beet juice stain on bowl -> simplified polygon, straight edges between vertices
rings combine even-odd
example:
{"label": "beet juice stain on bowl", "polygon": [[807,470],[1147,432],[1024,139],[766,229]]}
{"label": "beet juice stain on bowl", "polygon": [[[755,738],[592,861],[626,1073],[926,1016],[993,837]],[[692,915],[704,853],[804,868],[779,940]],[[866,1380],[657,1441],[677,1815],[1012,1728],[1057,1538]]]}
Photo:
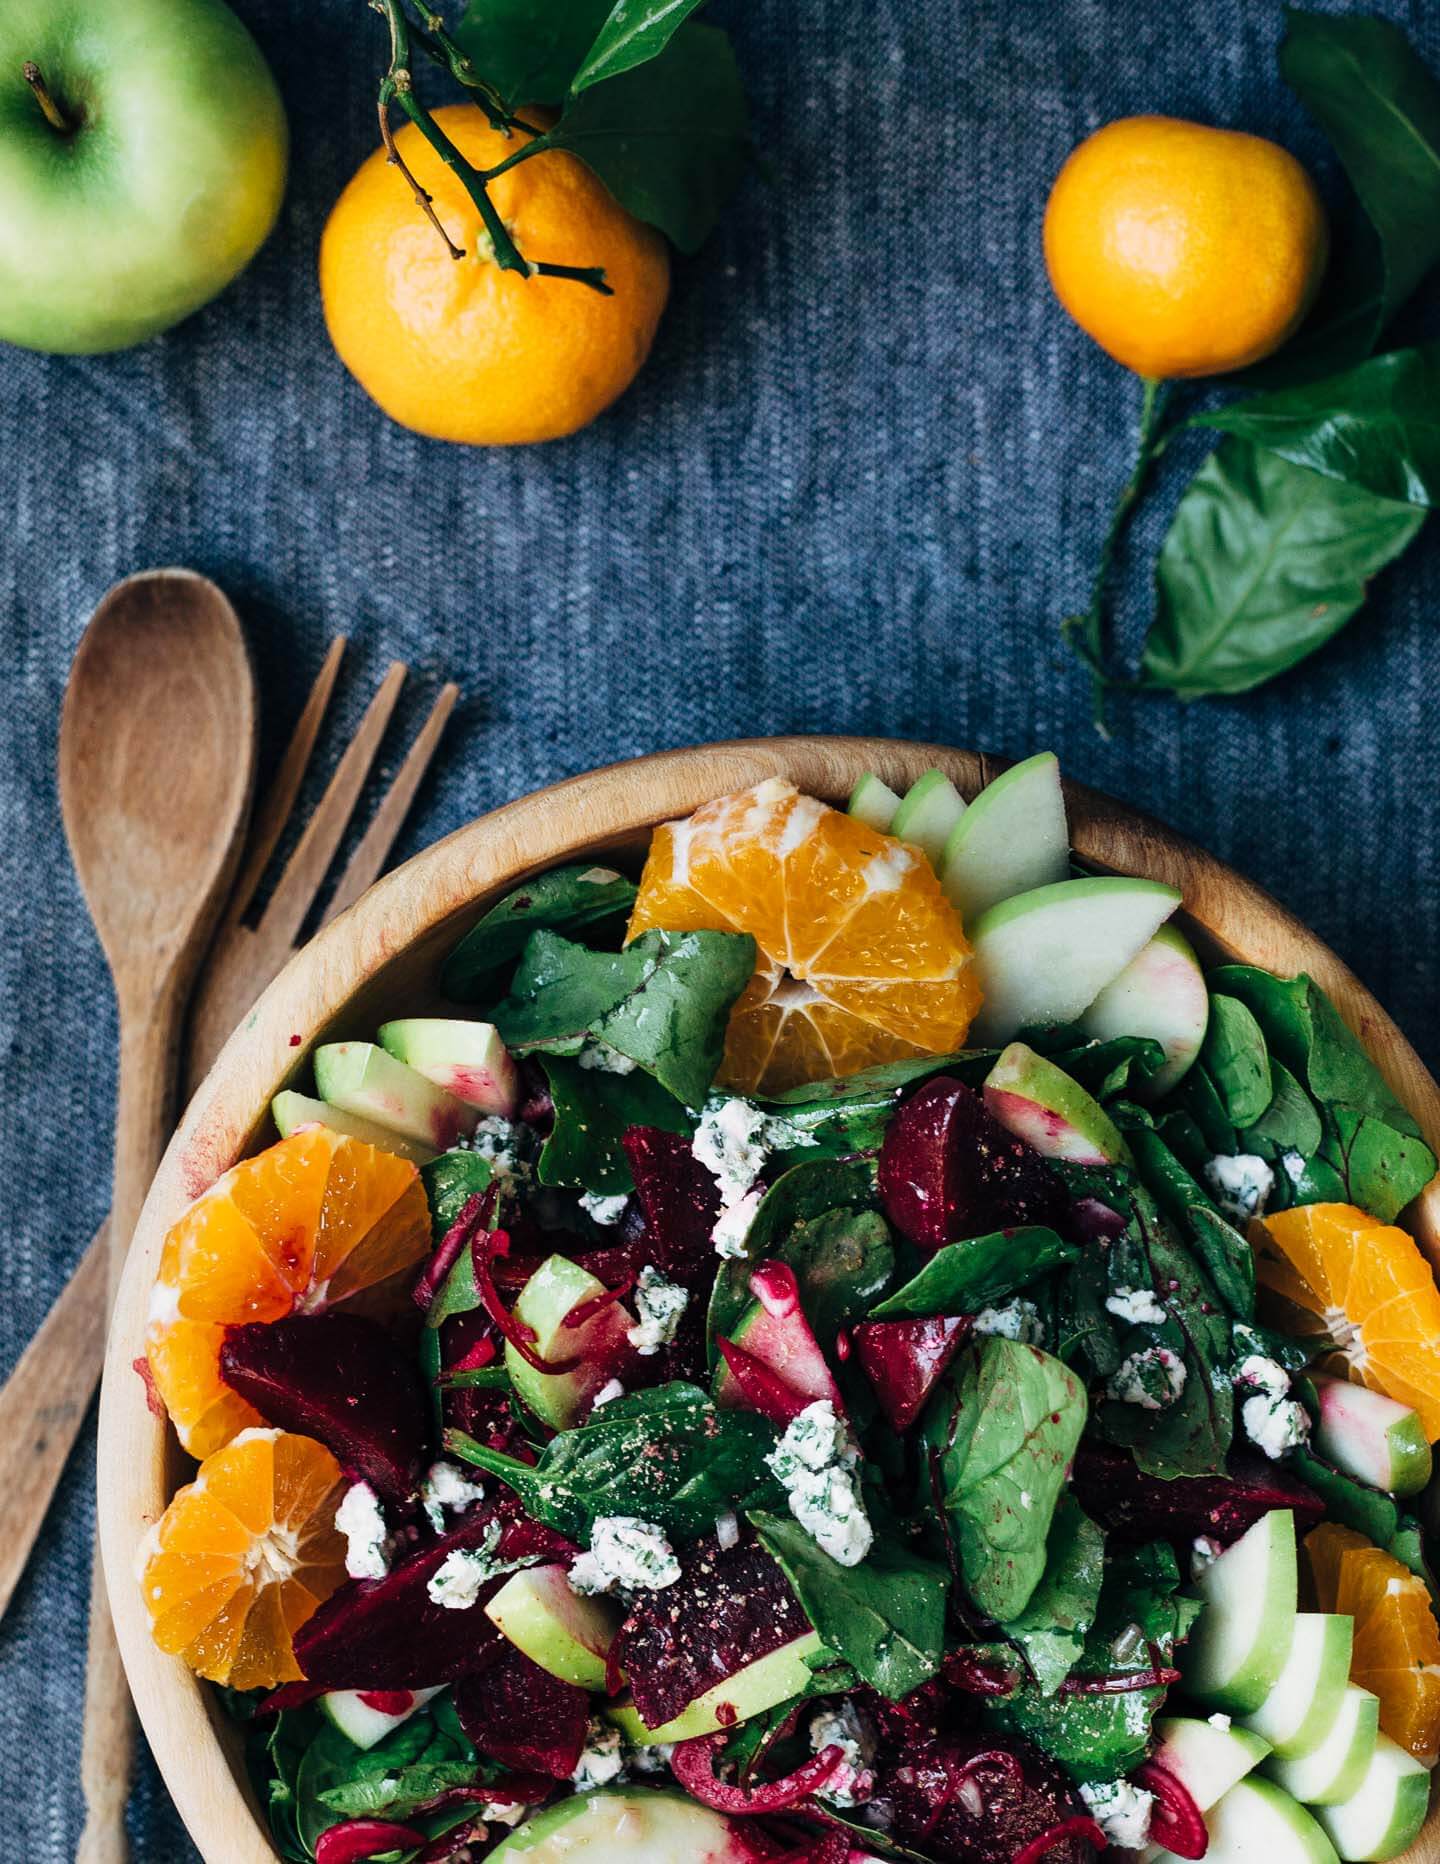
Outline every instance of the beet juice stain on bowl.
{"label": "beet juice stain on bowl", "polygon": [[[377,1041],[336,1003],[316,1018],[262,1003],[278,1085],[298,1026],[341,1031],[274,1107],[281,1141],[150,1230],[145,1345],[155,1382],[202,1467],[146,1547],[143,1627],[232,1694],[271,1812],[250,1856],[339,1857],[760,1857],[1085,1858],[1104,1845],[1224,1858],[1250,1833],[1309,1859],[1394,1856],[1422,1823],[1440,1713],[1427,1663],[1440,1661],[1412,1498],[1428,1477],[1440,1295],[1399,1215],[1435,1169],[1421,1132],[1315,984],[1235,962],[1204,965],[1173,923],[1177,889],[1119,873],[1072,877],[1054,759],[1033,759],[967,804],[937,770],[894,799],[872,778],[847,815],[783,781],[762,746],[720,754],[727,781],[670,789],[639,886],[551,825],[518,889],[493,884],[467,934],[432,935],[405,976],[367,986]],[[1200,887],[1186,898],[1224,959],[1247,952]],[[1098,806],[1082,798],[1081,850],[1120,869],[1144,844],[1094,847]],[[414,1017],[443,971],[454,1015]],[[184,1811],[203,1824],[190,1771],[170,1768]],[[1332,959],[1303,941],[1296,959],[1343,986]],[[1314,1349],[1338,1309],[1340,1354]],[[1403,1285],[1407,1326],[1377,1298]],[[1323,1609],[1297,1612],[1302,1571]]]}

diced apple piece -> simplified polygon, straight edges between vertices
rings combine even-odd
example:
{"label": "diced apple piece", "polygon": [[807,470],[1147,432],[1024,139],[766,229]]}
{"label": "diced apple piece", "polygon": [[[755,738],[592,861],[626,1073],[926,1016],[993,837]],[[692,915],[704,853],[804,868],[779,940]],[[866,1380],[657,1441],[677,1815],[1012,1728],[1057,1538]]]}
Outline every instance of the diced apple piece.
{"label": "diced apple piece", "polygon": [[1431,1449],[1416,1411],[1378,1392],[1341,1379],[1317,1375],[1313,1377],[1320,1413],[1313,1439],[1315,1450],[1338,1468],[1362,1482],[1398,1496],[1410,1496],[1424,1489],[1430,1480],[1433,1462]]}
{"label": "diced apple piece", "polygon": [[1245,1724],[1267,1740],[1276,1754],[1286,1759],[1308,1754],[1326,1740],[1339,1713],[1348,1683],[1354,1622],[1346,1615],[1307,1612],[1296,1615],[1290,1649],[1282,1670],[1262,1703],[1244,1717]]}
{"label": "diced apple piece", "polygon": [[894,814],[887,831],[899,839],[920,847],[938,873],[948,838],[964,816],[966,805],[950,779],[937,769],[930,769],[910,787]]}
{"label": "diced apple piece", "polygon": [[[777,1378],[782,1386],[795,1395],[797,1410],[812,1402],[827,1398],[843,1416],[844,1407],[841,1395],[801,1305],[795,1272],[786,1264],[767,1261],[759,1265],[749,1281],[754,1298],[730,1332],[733,1343]],[[715,1401],[724,1408],[754,1408],[734,1370],[723,1358],[716,1372]]]}
{"label": "diced apple piece", "polygon": [[[1204,1864],[1337,1864],[1335,1851],[1316,1819],[1287,1793],[1267,1779],[1251,1776],[1241,1779],[1207,1813],[1205,1822],[1209,1838]],[[1171,1864],[1172,1854],[1162,1850],[1155,1854],[1156,1864]]]}
{"label": "diced apple piece", "polygon": [[321,1096],[341,1111],[370,1120],[420,1144],[442,1152],[475,1130],[479,1114],[373,1043],[343,1042],[322,1045],[314,1055],[315,1082]]}
{"label": "diced apple piece", "polygon": [[823,1648],[818,1632],[809,1631],[748,1664],[693,1700],[673,1719],[656,1729],[647,1729],[632,1703],[625,1699],[607,1705],[602,1712],[636,1745],[653,1745],[694,1738],[749,1719],[806,1690],[814,1678],[805,1661]]}
{"label": "diced apple piece", "polygon": [[541,1668],[564,1681],[596,1692],[606,1687],[606,1656],[624,1615],[611,1600],[598,1596],[580,1596],[570,1590],[564,1564],[556,1563],[524,1569],[514,1574],[484,1606],[486,1614],[508,1640]]}
{"label": "diced apple piece", "polygon": [[1091,1167],[1130,1162],[1130,1151],[1121,1133],[1099,1103],[1064,1070],[1023,1043],[1014,1041],[1000,1054],[982,1089],[988,1110],[1004,1126],[1045,1157]]}
{"label": "diced apple piece", "polygon": [[409,1018],[386,1023],[378,1030],[380,1043],[387,1052],[459,1100],[485,1114],[513,1119],[520,1100],[517,1067],[492,1023],[439,1018]]}
{"label": "diced apple piece", "polygon": [[423,1165],[436,1156],[433,1148],[415,1143],[373,1121],[346,1113],[322,1100],[291,1090],[284,1090],[274,1096],[271,1105],[272,1116],[282,1139],[308,1126],[319,1125],[344,1136],[356,1139]]}
{"label": "diced apple piece", "polygon": [[743,1835],[743,1821],[732,1821],[686,1797],[652,1788],[618,1789],[568,1797],[532,1815],[487,1853],[488,1864],[638,1864],[750,1864],[764,1854]]}
{"label": "diced apple piece", "polygon": [[1275,1510],[1260,1519],[1203,1572],[1197,1586],[1205,1604],[1182,1657],[1187,1691],[1209,1705],[1234,1712],[1257,1710],[1278,1679],[1290,1650],[1297,1613],[1297,1564],[1293,1515],[1287,1510]]}
{"label": "diced apple piece", "polygon": [[1317,1815],[1340,1857],[1348,1864],[1380,1864],[1406,1850],[1419,1834],[1429,1806],[1430,1774],[1423,1764],[1382,1734],[1362,1783],[1352,1796],[1342,1802],[1317,1808]]}
{"label": "diced apple piece", "polygon": [[902,799],[893,789],[872,773],[863,773],[857,782],[849,800],[847,813],[883,833],[889,832],[894,815]]}
{"label": "diced apple piece", "polygon": [[971,1041],[994,1044],[1009,1042],[1021,1029],[1074,1022],[1137,954],[1179,905],[1182,897],[1175,888],[1144,879],[1102,876],[1059,882],[1011,897],[985,911],[969,929],[984,1001],[971,1032]]}
{"label": "diced apple piece", "polygon": [[[370,1691],[344,1690],[326,1692],[318,1698],[317,1707],[358,1749],[369,1749],[415,1714],[418,1710],[441,1692],[439,1687],[406,1691]],[[377,1697],[407,1697],[408,1705],[394,1710],[374,1706]]]}
{"label": "diced apple piece", "polygon": [[1085,1033],[1098,1041],[1127,1036],[1149,1037],[1161,1044],[1166,1060],[1152,1079],[1136,1088],[1137,1098],[1151,1102],[1169,1092],[1195,1062],[1203,1044],[1209,1020],[1209,994],[1201,967],[1190,944],[1177,928],[1165,924],[1110,984],[1101,991],[1081,1018]]}
{"label": "diced apple piece", "polygon": [[1201,1813],[1208,1811],[1236,1782],[1250,1773],[1269,1753],[1269,1744],[1250,1730],[1236,1726],[1217,1725],[1214,1721],[1189,1717],[1162,1718],[1155,1722],[1156,1748],[1153,1759],[1182,1784]]}
{"label": "diced apple piece", "polygon": [[515,1318],[535,1331],[532,1351],[545,1362],[578,1361],[569,1370],[547,1373],[535,1369],[508,1340],[504,1359],[518,1398],[538,1417],[559,1431],[573,1427],[582,1418],[596,1392],[618,1374],[633,1356],[626,1334],[636,1324],[634,1314],[619,1301],[609,1302],[575,1326],[565,1325],[566,1317],[580,1304],[594,1301],[606,1293],[604,1284],[570,1259],[557,1253],[546,1259],[525,1283],[514,1307]]}
{"label": "diced apple piece", "polygon": [[1325,1739],[1310,1752],[1294,1758],[1273,1757],[1265,1763],[1264,1771],[1304,1804],[1317,1805],[1343,1802],[1358,1791],[1368,1771],[1378,1740],[1379,1701],[1373,1694],[1355,1685],[1347,1685],[1339,1711]]}
{"label": "diced apple piece", "polygon": [[941,886],[969,929],[971,920],[1003,900],[1066,880],[1069,874],[1069,836],[1058,762],[1048,751],[1019,762],[991,782],[971,803],[948,837],[940,866]]}

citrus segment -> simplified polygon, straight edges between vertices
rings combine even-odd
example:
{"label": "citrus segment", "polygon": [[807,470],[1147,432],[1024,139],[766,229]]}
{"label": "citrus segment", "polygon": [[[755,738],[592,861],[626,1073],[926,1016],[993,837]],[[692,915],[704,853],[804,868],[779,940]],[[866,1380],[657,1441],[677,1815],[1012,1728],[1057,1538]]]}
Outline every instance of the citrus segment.
{"label": "citrus segment", "polygon": [[338,1463],[328,1450],[312,1439],[275,1430],[250,1429],[204,1461],[194,1482],[177,1491],[142,1551],[142,1587],[157,1644],[209,1680],[246,1691],[304,1678],[293,1654],[293,1634],[345,1580],[345,1542],[334,1526],[334,1514],[346,1487]]}
{"label": "citrus segment", "polygon": [[732,1012],[719,1080],[733,1090],[770,1092],[887,1061],[953,1051],[962,1045],[981,998],[961,924],[921,852],[803,794],[783,780],[775,779],[705,805],[686,821],[661,826],[654,834],[627,937],[659,926],[669,930],[720,929],[750,933],[760,952],[756,973]]}
{"label": "citrus segment", "polygon": [[416,1166],[384,1151],[317,1126],[297,1132],[225,1174],[182,1215],[165,1236],[145,1340],[151,1373],[186,1449],[202,1458],[260,1419],[220,1378],[219,1356],[226,1326],[273,1321],[296,1311],[318,1311],[417,1263],[431,1245],[428,1209]]}
{"label": "citrus segment", "polygon": [[1250,1229],[1259,1283],[1320,1326],[1334,1346],[1323,1367],[1415,1408],[1430,1441],[1440,1440],[1440,1294],[1432,1268],[1406,1231],[1383,1224],[1352,1205],[1311,1203],[1255,1220]]}

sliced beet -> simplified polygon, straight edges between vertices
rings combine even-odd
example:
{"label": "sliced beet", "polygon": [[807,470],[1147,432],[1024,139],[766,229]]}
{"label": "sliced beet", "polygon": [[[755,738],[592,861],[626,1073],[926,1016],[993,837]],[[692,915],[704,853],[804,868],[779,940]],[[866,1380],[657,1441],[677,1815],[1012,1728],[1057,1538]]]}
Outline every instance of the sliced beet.
{"label": "sliced beet", "polygon": [[357,1316],[329,1312],[229,1328],[221,1345],[220,1370],[227,1385],[257,1409],[270,1425],[319,1439],[349,1472],[371,1484],[385,1500],[401,1503],[414,1494],[426,1454],[429,1412],[415,1362],[377,1322]]}
{"label": "sliced beet", "polygon": [[965,1858],[979,1864],[1010,1864],[1013,1858],[1045,1852],[1058,1864],[1085,1864],[1093,1855],[1099,1835],[1073,1787],[1053,1761],[1025,1742],[982,1735],[939,1735],[919,1730],[898,1748],[887,1745],[876,1758],[876,1795],[893,1805],[893,1837],[936,1858]]}
{"label": "sliced beet", "polygon": [[1228,1546],[1264,1515],[1276,1509],[1291,1509],[1298,1515],[1297,1532],[1323,1517],[1324,1505],[1319,1496],[1268,1460],[1240,1453],[1231,1460],[1227,1474],[1162,1479],[1144,1474],[1125,1450],[1086,1442],[1080,1445],[1073,1467],[1074,1490],[1083,1507],[1119,1538],[1134,1542],[1214,1537]]}
{"label": "sliced beet", "polygon": [[682,1577],[671,1586],[638,1599],[618,1634],[616,1655],[629,1680],[636,1707],[647,1726],[657,1728],[674,1717],[692,1700],[749,1664],[810,1631],[810,1623],[776,1563],[752,1540],[724,1550],[716,1540],[707,1540],[681,1552]]}
{"label": "sliced beet", "polygon": [[699,1270],[713,1278],[716,1260],[711,1236],[721,1208],[719,1189],[710,1172],[693,1155],[686,1138],[649,1127],[630,1127],[623,1136],[623,1144],[635,1183],[637,1198],[644,1217],[648,1260],[672,1278],[685,1281]]}
{"label": "sliced beet", "polygon": [[504,1644],[484,1672],[466,1678],[454,1689],[454,1704],[465,1733],[482,1755],[513,1769],[568,1781],[577,1767],[588,1731],[589,1701],[587,1692],[548,1673],[516,1647]]}
{"label": "sliced beet", "polygon": [[893,1116],[881,1147],[877,1183],[887,1218],[917,1247],[930,1253],[954,1240],[1028,1223],[1055,1223],[1068,1204],[1063,1185],[1036,1151],[1004,1128],[987,1110],[981,1095],[954,1078],[941,1076],[925,1084]]}
{"label": "sliced beet", "polygon": [[935,1316],[926,1318],[872,1321],[856,1326],[851,1336],[853,1349],[892,1427],[901,1433],[913,1424],[933,1387],[973,1328],[969,1316]]}
{"label": "sliced beet", "polygon": [[385,1853],[410,1850],[426,1842],[426,1835],[415,1828],[390,1821],[371,1818],[354,1818],[330,1827],[319,1836],[315,1850],[317,1864],[358,1864]]}

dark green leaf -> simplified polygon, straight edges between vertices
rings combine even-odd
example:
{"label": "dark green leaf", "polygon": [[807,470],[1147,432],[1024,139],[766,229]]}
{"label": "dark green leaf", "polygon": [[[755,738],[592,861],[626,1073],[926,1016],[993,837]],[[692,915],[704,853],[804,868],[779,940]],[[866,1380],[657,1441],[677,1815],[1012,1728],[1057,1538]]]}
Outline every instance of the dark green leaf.
{"label": "dark green leaf", "polygon": [[[635,884],[607,867],[577,864],[551,870],[509,894],[487,912],[450,955],[440,975],[444,995],[458,1002],[483,1002],[499,988],[533,932],[541,926],[573,933],[587,927],[613,932],[617,943],[636,894]],[[522,41],[517,24],[523,15],[544,36],[563,35],[566,25],[593,14],[596,25],[604,16],[607,0],[474,0],[461,32],[479,68],[490,76],[493,67],[475,47],[474,34],[492,32],[519,52]],[[570,66],[553,97],[559,98],[568,82]],[[537,92],[525,97],[524,101],[551,101]],[[590,24],[576,57],[595,29]]]}
{"label": "dark green leaf", "polygon": [[531,104],[558,105],[568,90],[573,76],[607,16],[614,0],[472,0],[454,34],[484,79],[495,87],[508,110]]}
{"label": "dark green leaf", "polygon": [[1142,661],[1150,685],[1174,691],[1182,699],[1246,692],[1290,668],[1331,638],[1363,602],[1368,581],[1414,539],[1425,513],[1297,466],[1237,439],[1226,439],[1200,469],[1180,502],[1157,566],[1157,607]]}
{"label": "dark green leaf", "polygon": [[1048,1540],[1045,1571],[1024,1611],[1002,1628],[1022,1648],[1041,1694],[1052,1695],[1081,1657],[1086,1636],[1096,1616],[1104,1568],[1104,1534],[1068,1493],[1060,1499]]}
{"label": "dark green leaf", "polygon": [[491,1162],[474,1151],[458,1149],[445,1152],[421,1167],[420,1176],[430,1209],[433,1239],[438,1243],[454,1225],[471,1197],[488,1189],[493,1173]]}
{"label": "dark green leaf", "polygon": [[1330,1167],[1343,1185],[1344,1199],[1389,1224],[1429,1182],[1435,1173],[1436,1157],[1422,1140],[1395,1130],[1384,1121],[1340,1107],[1328,1118],[1326,1136],[1318,1161]]}
{"label": "dark green leaf", "polygon": [[837,1208],[795,1225],[779,1250],[779,1258],[795,1271],[800,1290],[802,1307],[814,1333],[823,1342],[831,1342],[839,1330],[865,1317],[893,1278],[895,1256],[888,1224],[877,1211]]}
{"label": "dark green leaf", "polygon": [[655,1127],[688,1136],[695,1124],[680,1102],[652,1076],[639,1068],[626,1075],[584,1068],[576,1059],[544,1054],[539,1059],[547,1077],[554,1108],[554,1122],[540,1154],[537,1171],[541,1183],[613,1195],[633,1189],[633,1181],[621,1141],[631,1125]]}
{"label": "dark green leaf", "polygon": [[649,61],[665,49],[680,26],[704,0],[616,0],[571,83],[571,90],[576,93]]}
{"label": "dark green leaf", "polygon": [[1303,1157],[1315,1152],[1321,1144],[1323,1133],[1321,1118],[1312,1100],[1287,1067],[1272,1057],[1271,1068],[1274,1095],[1264,1114],[1241,1138],[1244,1147],[1253,1152],[1262,1142],[1277,1150],[1297,1152]]}
{"label": "dark green leaf", "polygon": [[949,1244],[937,1251],[911,1280],[872,1309],[872,1318],[970,1314],[1010,1296],[1053,1268],[1076,1259],[1080,1250],[1044,1226],[1023,1226]]}
{"label": "dark green leaf", "polygon": [[1399,1525],[1399,1510],[1389,1496],[1360,1483],[1303,1447],[1299,1447],[1288,1453],[1287,1464],[1295,1476],[1314,1491],[1325,1503],[1327,1518],[1360,1533],[1381,1547],[1388,1546]]}
{"label": "dark green leaf", "polygon": [[[456,1258],[437,1295],[426,1311],[425,1324],[427,1332],[436,1334],[444,1322],[456,1315],[471,1312],[480,1305],[480,1298],[475,1281],[473,1254],[467,1246]],[[449,1183],[449,1191],[452,1196],[465,1181],[458,1173]],[[498,1206],[492,1216],[491,1228],[495,1228],[501,1218]],[[443,1164],[445,1159],[456,1155],[446,1154],[434,1163]]]}
{"label": "dark green leaf", "polygon": [[1239,1129],[1252,1124],[1261,1117],[1270,1104],[1273,1092],[1266,1043],[1258,1024],[1248,1008],[1237,999],[1212,991],[1208,1026],[1200,1058],[1218,1094],[1228,1122]]}
{"label": "dark green leaf", "polygon": [[1159,1042],[1147,1037],[1123,1036],[1048,1052],[1047,1056],[1103,1104],[1122,1094],[1138,1091],[1165,1063],[1165,1051]]}
{"label": "dark green leaf", "polygon": [[1171,1095],[1172,1102],[1193,1120],[1201,1136],[1207,1157],[1216,1155],[1233,1156],[1237,1149],[1237,1132],[1227,1119],[1217,1091],[1204,1066],[1198,1063],[1188,1071]]}
{"label": "dark green leaf", "polygon": [[950,1580],[947,1570],[878,1535],[868,1556],[856,1566],[846,1568],[822,1551],[798,1523],[786,1516],[751,1511],[750,1518],[761,1541],[780,1566],[824,1643],[852,1666],[862,1680],[888,1698],[896,1701],[937,1674],[944,1649],[945,1609]]}
{"label": "dark green leaf", "polygon": [[1220,1213],[1207,1193],[1178,1159],[1158,1133],[1141,1130],[1130,1134],[1138,1175],[1166,1216],[1182,1230],[1230,1312],[1242,1322],[1253,1319],[1255,1299],[1253,1256],[1247,1241]]}
{"label": "dark green leaf", "polygon": [[978,1089],[993,1065],[998,1050],[982,1050],[882,1064],[848,1077],[798,1087],[756,1104],[785,1117],[811,1143],[802,1149],[783,1149],[778,1156],[786,1165],[819,1156],[841,1156],[878,1150],[904,1089],[938,1075],[951,1075]]}

